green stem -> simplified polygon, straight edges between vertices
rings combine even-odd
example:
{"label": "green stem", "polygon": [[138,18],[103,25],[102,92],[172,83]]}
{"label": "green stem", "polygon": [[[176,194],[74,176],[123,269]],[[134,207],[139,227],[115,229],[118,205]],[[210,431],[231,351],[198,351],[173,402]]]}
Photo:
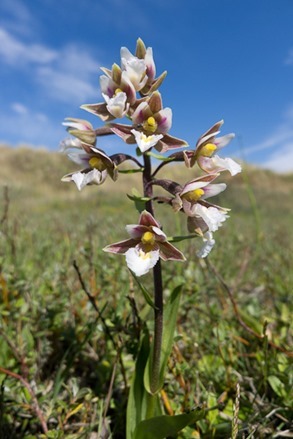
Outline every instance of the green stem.
{"label": "green stem", "polygon": [[[159,260],[153,269],[154,283],[154,301],[155,305],[154,312],[154,330],[153,353],[151,368],[150,389],[153,394],[158,390],[160,378],[160,364],[162,343],[163,327],[163,290],[162,275],[161,262]],[[144,167],[143,176],[144,196],[152,198],[153,194],[152,184],[149,184],[152,180],[151,159],[148,155],[144,154]],[[146,203],[146,210],[154,216],[153,204],[152,199]]]}

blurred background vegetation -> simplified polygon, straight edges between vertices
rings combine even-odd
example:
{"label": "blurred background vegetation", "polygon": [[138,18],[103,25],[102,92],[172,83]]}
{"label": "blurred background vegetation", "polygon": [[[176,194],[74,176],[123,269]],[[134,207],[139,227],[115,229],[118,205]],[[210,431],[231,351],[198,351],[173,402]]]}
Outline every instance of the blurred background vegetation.
{"label": "blurred background vegetation", "polygon": [[[101,187],[91,186],[79,193],[74,184],[60,183],[61,177],[75,167],[61,154],[26,147],[12,148],[2,145],[0,151],[0,438],[124,438],[126,402],[141,331],[151,317],[151,311],[129,273],[122,257],[103,253],[102,248],[107,244],[126,238],[125,225],[137,222],[138,216],[126,194],[140,187],[140,174],[120,175],[117,183],[108,180]],[[293,246],[292,213],[293,175],[281,175],[244,165],[243,174],[228,179],[228,190],[212,201],[232,209],[231,217],[216,234],[216,246],[207,260],[198,260],[195,254],[200,244],[195,240],[185,241],[177,245],[188,258],[184,264],[170,262],[163,265],[166,298],[178,283],[184,283],[175,344],[162,397],[162,403],[167,414],[182,413],[202,403],[215,408],[200,422],[187,428],[180,434],[180,438],[264,438],[293,437],[289,427],[292,416],[292,357],[289,352],[292,341],[291,331],[293,278],[292,263]],[[180,213],[175,215],[170,207],[158,205],[155,210],[168,236],[186,233],[185,218]],[[165,175],[181,183],[197,176],[196,170],[187,171],[182,165],[169,165]],[[151,292],[152,284],[151,274],[141,279]],[[237,382],[241,392],[237,396]]]}

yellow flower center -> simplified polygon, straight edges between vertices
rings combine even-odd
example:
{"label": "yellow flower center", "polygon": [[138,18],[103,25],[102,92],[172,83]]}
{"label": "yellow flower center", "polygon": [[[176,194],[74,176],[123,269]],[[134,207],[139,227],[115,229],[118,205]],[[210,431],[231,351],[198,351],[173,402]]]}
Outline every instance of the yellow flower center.
{"label": "yellow flower center", "polygon": [[114,93],[115,96],[119,93],[124,91],[119,88],[117,88]]}
{"label": "yellow flower center", "polygon": [[199,155],[207,157],[211,157],[211,156],[215,151],[217,148],[218,147],[214,144],[212,143],[208,143],[202,147],[199,152]]}
{"label": "yellow flower center", "polygon": [[146,253],[150,252],[153,248],[155,243],[155,234],[149,231],[147,231],[142,235],[141,242],[142,242],[144,246],[143,247],[144,252]]}
{"label": "yellow flower center", "polygon": [[148,231],[144,233],[141,239],[142,243],[144,244],[148,244],[153,245],[155,242],[155,234],[149,231]]}
{"label": "yellow flower center", "polygon": [[202,189],[195,189],[195,190],[188,192],[183,195],[181,197],[190,202],[195,202],[202,197],[203,194],[204,196],[204,190]]}
{"label": "yellow flower center", "polygon": [[154,117],[152,116],[150,116],[145,122],[144,120],[143,126],[144,130],[148,131],[149,132],[154,133],[157,129],[158,125]]}
{"label": "yellow flower center", "polygon": [[106,169],[106,165],[103,162],[101,158],[97,157],[92,157],[89,161],[89,163],[91,167],[96,169],[100,171],[101,172],[105,170]]}

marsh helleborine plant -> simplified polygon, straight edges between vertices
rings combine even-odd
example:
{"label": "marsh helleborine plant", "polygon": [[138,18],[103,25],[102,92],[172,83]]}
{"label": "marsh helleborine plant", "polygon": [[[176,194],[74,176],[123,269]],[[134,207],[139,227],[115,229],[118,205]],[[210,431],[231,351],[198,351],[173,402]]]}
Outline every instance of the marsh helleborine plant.
{"label": "marsh helleborine plant", "polygon": [[[185,261],[184,255],[169,242],[154,214],[154,201],[159,201],[172,207],[173,212],[181,212],[187,217],[187,227],[191,238],[198,236],[202,241],[202,246],[197,249],[197,257],[204,257],[208,255],[215,243],[213,235],[228,217],[228,209],[214,204],[208,200],[226,189],[226,183],[213,183],[224,171],[228,171],[232,176],[241,171],[241,166],[229,158],[221,158],[217,153],[233,139],[234,133],[219,137],[223,120],[216,123],[199,138],[194,149],[187,149],[187,142],[169,134],[172,124],[172,109],[164,107],[159,88],[166,76],[166,71],[157,77],[152,48],[146,48],[142,40],[138,38],[135,55],[122,46],[120,66],[114,63],[111,69],[102,68],[103,74],[100,78],[100,85],[104,103],[85,104],[80,107],[98,117],[105,123],[101,128],[95,128],[86,120],[68,118],[63,124],[71,136],[62,142],[61,147],[71,160],[81,166],[80,170],[63,176],[63,181],[73,181],[79,190],[88,185],[100,185],[109,177],[114,181],[118,179],[120,165],[126,161],[131,161],[142,174],[143,194],[139,201],[146,202],[137,224],[126,225],[126,230],[129,235],[128,239],[105,246],[104,251],[125,255],[127,266],[136,277],[144,275],[153,269],[154,275],[154,318],[155,324],[150,371],[150,385],[147,390],[150,395],[156,395],[161,388],[159,375],[162,367],[163,296],[162,274],[160,259],[164,261]],[[158,173],[167,165],[173,162],[183,162],[189,170],[197,165],[200,175],[196,178],[192,178],[183,185],[170,180],[157,178]],[[120,153],[109,155],[98,147],[98,137],[111,134],[118,136],[129,146],[129,154]],[[159,186],[166,191],[166,196],[154,196],[154,186]],[[141,421],[156,414],[155,410],[148,409],[148,414],[140,414]],[[136,437],[134,427],[128,427],[128,438]],[[155,157],[156,169],[152,169],[152,157]],[[115,120],[123,118],[129,123],[120,123]],[[169,153],[166,161],[165,153]],[[180,237],[176,237],[176,241],[180,241]],[[152,152],[155,148],[156,154]]]}

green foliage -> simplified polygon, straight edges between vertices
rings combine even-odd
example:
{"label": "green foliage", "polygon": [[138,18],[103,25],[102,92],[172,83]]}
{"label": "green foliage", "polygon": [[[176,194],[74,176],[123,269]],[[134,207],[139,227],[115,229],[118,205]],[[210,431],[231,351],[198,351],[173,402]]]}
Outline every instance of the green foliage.
{"label": "green foliage", "polygon": [[[165,306],[164,311],[164,320],[163,327],[162,344],[160,364],[160,368],[159,379],[158,387],[153,393],[158,393],[162,388],[164,384],[165,373],[169,358],[172,350],[174,339],[174,331],[175,331],[179,305],[180,301],[180,294],[182,289],[182,285],[178,285],[180,286],[175,287]],[[146,390],[150,393],[152,393],[150,384],[152,374],[151,365],[151,357],[153,351],[151,347],[150,353],[147,364],[145,369],[144,378],[144,382]]]}
{"label": "green foliage", "polygon": [[174,437],[181,430],[188,425],[196,422],[202,418],[205,414],[204,410],[198,409],[200,410],[194,410],[187,414],[183,414],[174,416],[159,416],[148,419],[140,422],[137,427],[135,432],[134,439],[163,439],[170,436]]}
{"label": "green foliage", "polygon": [[[125,238],[124,224],[134,223],[131,201],[116,191],[110,182],[96,189],[88,187],[80,195],[73,186],[59,183],[57,179],[66,172],[65,165],[46,152],[39,152],[36,157],[20,152],[20,159],[9,150],[9,160],[1,163],[3,184],[17,159],[15,182],[8,185],[8,198],[1,187],[0,194],[0,366],[13,374],[0,373],[0,438],[92,438],[99,437],[125,438],[125,417],[127,401],[133,397],[132,384],[142,386],[142,367],[134,373],[135,360],[139,354],[142,336],[149,321],[152,310],[127,268],[122,257],[104,254],[101,249],[109,243]],[[292,306],[292,226],[291,197],[293,181],[290,176],[281,177],[262,171],[248,170],[250,183],[255,197],[261,233],[255,231],[255,218],[245,186],[240,176],[218,203],[232,208],[234,214],[218,233],[216,246],[209,258],[209,262],[196,260],[197,239],[182,241],[179,246],[188,259],[184,264],[163,263],[165,283],[164,298],[166,304],[177,284],[183,283],[174,347],[166,367],[167,372],[162,393],[157,395],[163,415],[187,415],[203,403],[209,409],[200,420],[187,426],[178,434],[178,438],[230,438],[236,395],[236,383],[241,384],[238,419],[239,437],[256,438],[287,437],[292,416],[292,362],[287,353],[292,342],[290,330]],[[171,236],[183,236],[187,234],[184,218],[165,213],[158,205],[158,220],[164,218],[164,230]],[[99,315],[91,304],[81,285],[73,265],[76,260],[86,286],[98,305]],[[237,305],[239,317],[235,313],[227,291],[211,267],[221,274]],[[35,407],[35,396],[49,431],[44,435]],[[147,292],[152,293],[152,277],[146,275],[142,282]],[[134,402],[128,416],[140,416]],[[136,174],[126,176],[131,179],[128,190],[135,185]],[[49,175],[56,170],[56,180]],[[16,376],[22,377],[29,387]]]}

